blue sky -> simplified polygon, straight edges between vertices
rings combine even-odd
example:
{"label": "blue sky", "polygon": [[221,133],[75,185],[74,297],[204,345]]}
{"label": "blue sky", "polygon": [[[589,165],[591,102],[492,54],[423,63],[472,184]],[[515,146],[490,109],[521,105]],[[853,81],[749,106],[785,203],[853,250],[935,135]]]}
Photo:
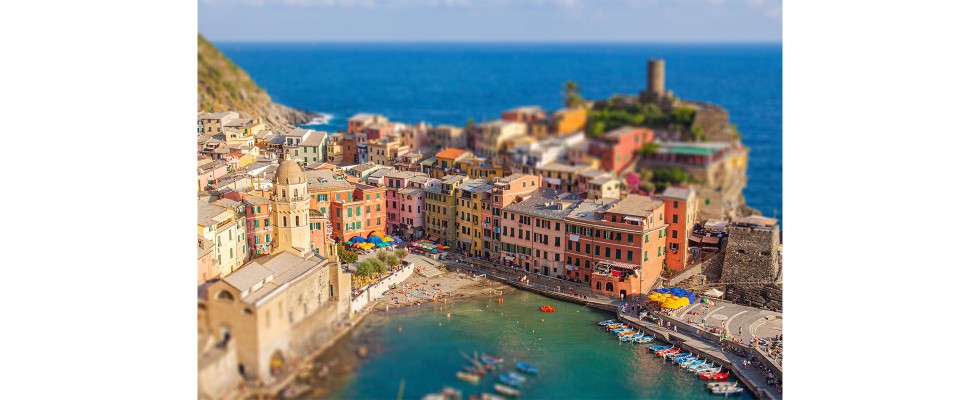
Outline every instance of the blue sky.
{"label": "blue sky", "polygon": [[601,41],[630,42],[780,42],[782,33],[782,0],[198,0],[198,31],[212,41],[454,41],[559,42]]}

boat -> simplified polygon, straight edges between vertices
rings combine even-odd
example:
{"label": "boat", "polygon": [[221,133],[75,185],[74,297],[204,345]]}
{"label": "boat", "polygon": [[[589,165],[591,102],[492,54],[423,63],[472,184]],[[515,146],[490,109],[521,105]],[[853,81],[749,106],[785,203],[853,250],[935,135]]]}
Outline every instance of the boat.
{"label": "boat", "polygon": [[549,305],[545,305],[545,306],[540,307],[540,311],[544,312],[553,313],[555,312],[555,308],[554,307]]}
{"label": "boat", "polygon": [[447,400],[447,397],[441,394],[430,393],[422,397],[422,400]]}
{"label": "boat", "polygon": [[611,320],[602,321],[598,323],[598,325],[607,326],[618,322],[618,321],[614,319],[609,319]]}
{"label": "boat", "polygon": [[665,346],[648,346],[648,349],[651,351],[655,352],[657,351],[670,349],[672,346],[667,345]]}
{"label": "boat", "polygon": [[744,390],[743,388],[734,386],[726,386],[722,387],[714,388],[710,389],[713,394],[725,394],[725,395],[743,392]]}
{"label": "boat", "polygon": [[677,363],[680,367],[685,368],[686,368],[696,361],[698,361],[698,357],[689,357]]}
{"label": "boat", "polygon": [[538,371],[537,368],[531,365],[521,362],[516,362],[515,367],[521,372],[522,372],[533,375],[537,375]]}
{"label": "boat", "polygon": [[470,365],[464,365],[462,368],[464,371],[470,373],[475,374],[480,376],[484,376],[486,374],[486,370],[482,368],[478,368],[474,366]]}
{"label": "boat", "polygon": [[462,396],[462,392],[459,390],[448,386],[444,386],[440,392],[440,394],[446,398],[453,399],[460,399]]}
{"label": "boat", "polygon": [[698,356],[690,355],[688,356],[680,357],[676,357],[672,360],[676,363],[683,366],[698,359]]}
{"label": "boat", "polygon": [[713,373],[703,373],[699,375],[700,379],[705,380],[718,381],[727,380],[729,373],[727,372],[715,372]]}
{"label": "boat", "polygon": [[707,360],[697,360],[687,365],[686,368],[690,371],[694,371],[699,367],[707,362]]}
{"label": "boat", "polygon": [[618,336],[633,335],[641,332],[634,330],[627,330],[625,331],[617,332],[617,334]]}
{"label": "boat", "polygon": [[456,375],[458,379],[472,383],[478,383],[480,379],[479,375],[463,371],[459,371]]}
{"label": "boat", "polygon": [[667,358],[676,360],[678,359],[682,359],[688,357],[692,355],[690,352],[682,353],[677,352],[666,356]]}
{"label": "boat", "polygon": [[527,377],[515,371],[510,371],[506,374],[511,378],[517,380],[517,381],[522,383],[526,381]]}
{"label": "boat", "polygon": [[633,340],[638,338],[643,337],[644,334],[642,332],[638,332],[638,333],[631,335],[625,335],[620,337],[620,340],[625,342],[626,341],[633,341]]}
{"label": "boat", "polygon": [[631,327],[624,325],[623,326],[614,328],[609,331],[613,333],[618,333],[623,331],[632,330],[632,327]]}
{"label": "boat", "polygon": [[487,354],[482,354],[480,357],[480,361],[484,363],[485,364],[499,364],[503,362],[504,361],[503,357],[495,356]]}
{"label": "boat", "polygon": [[642,336],[644,337],[637,338],[632,341],[635,343],[642,343],[640,344],[646,343],[650,343],[655,339],[651,336]]}
{"label": "boat", "polygon": [[671,348],[664,350],[660,350],[656,352],[655,351],[655,356],[660,357],[664,357],[668,354],[675,354],[680,352],[680,348]]}
{"label": "boat", "polygon": [[499,383],[500,382],[516,388],[521,386],[521,382],[508,376],[509,375],[502,375],[498,376],[498,378]]}
{"label": "boat", "polygon": [[695,372],[697,374],[709,373],[713,373],[720,372],[720,371],[722,367],[717,367],[710,363],[701,366],[696,369]]}
{"label": "boat", "polygon": [[709,389],[713,388],[729,386],[733,386],[737,385],[737,382],[708,382],[710,383],[706,383],[706,385]]}
{"label": "boat", "polygon": [[504,397],[493,394],[487,393],[482,393],[480,398],[482,399],[480,400],[505,400],[505,398]]}
{"label": "boat", "polygon": [[519,396],[520,391],[511,387],[501,384],[494,384],[494,390],[501,394],[514,397]]}

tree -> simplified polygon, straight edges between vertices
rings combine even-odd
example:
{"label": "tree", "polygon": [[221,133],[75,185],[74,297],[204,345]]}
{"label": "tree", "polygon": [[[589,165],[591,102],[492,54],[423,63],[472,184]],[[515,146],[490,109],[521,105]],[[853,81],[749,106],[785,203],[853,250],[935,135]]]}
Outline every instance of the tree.
{"label": "tree", "polygon": [[388,267],[394,267],[398,265],[400,261],[397,255],[391,252],[382,252],[378,255],[378,259]]}
{"label": "tree", "polygon": [[580,88],[577,83],[573,81],[568,81],[564,83],[565,91],[565,96],[564,103],[566,107],[571,108],[575,108],[581,105],[583,102],[581,95],[576,91]]}
{"label": "tree", "polygon": [[596,121],[589,124],[588,131],[588,135],[598,136],[605,132],[605,123],[602,121]]}
{"label": "tree", "polygon": [[380,272],[384,272],[384,266],[381,261],[376,258],[369,258],[360,262],[357,267],[357,275],[367,277]]}
{"label": "tree", "polygon": [[398,257],[399,261],[403,261],[407,256],[409,253],[406,249],[402,248],[400,248],[395,250],[394,254]]}
{"label": "tree", "polygon": [[358,256],[356,252],[345,249],[342,244],[337,244],[337,253],[339,258],[341,262],[348,263],[352,263],[358,261]]}
{"label": "tree", "polygon": [[469,131],[473,129],[475,125],[475,120],[471,117],[467,119],[466,125],[465,127],[467,131]]}
{"label": "tree", "polygon": [[651,142],[645,144],[640,148],[639,153],[644,156],[651,156],[655,154],[659,150],[660,144]]}

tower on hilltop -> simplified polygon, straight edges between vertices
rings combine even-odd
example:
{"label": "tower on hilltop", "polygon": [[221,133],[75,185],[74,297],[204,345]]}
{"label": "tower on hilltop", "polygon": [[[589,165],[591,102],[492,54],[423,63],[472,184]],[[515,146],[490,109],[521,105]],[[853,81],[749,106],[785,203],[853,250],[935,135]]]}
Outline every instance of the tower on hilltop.
{"label": "tower on hilltop", "polygon": [[275,254],[285,251],[304,257],[311,252],[311,235],[309,227],[309,195],[307,191],[307,181],[299,165],[287,155],[280,163],[275,173],[272,199],[273,205],[272,209],[275,240],[272,253]]}
{"label": "tower on hilltop", "polygon": [[647,63],[647,80],[645,90],[641,91],[639,95],[640,101],[644,103],[654,103],[664,109],[670,109],[673,102],[673,95],[665,87],[665,60],[650,58]]}

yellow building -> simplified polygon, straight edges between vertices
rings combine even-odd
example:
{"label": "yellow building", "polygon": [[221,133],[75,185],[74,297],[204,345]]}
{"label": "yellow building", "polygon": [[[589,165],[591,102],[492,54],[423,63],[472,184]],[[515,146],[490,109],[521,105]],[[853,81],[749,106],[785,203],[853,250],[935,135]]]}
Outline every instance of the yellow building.
{"label": "yellow building", "polygon": [[472,179],[491,179],[505,176],[510,174],[510,168],[504,166],[504,164],[496,163],[489,159],[469,155],[457,162],[458,168],[465,173]]}
{"label": "yellow building", "polygon": [[535,169],[535,174],[541,176],[543,186],[554,189],[560,192],[573,193],[580,193],[577,180],[577,173],[588,167],[580,166],[574,166],[556,162],[552,162]]}
{"label": "yellow building", "polygon": [[455,245],[457,235],[456,216],[457,207],[456,190],[457,186],[470,179],[466,176],[460,175],[450,175],[444,177],[438,182],[425,189],[424,195],[425,223],[425,233],[431,239],[443,244]]}
{"label": "yellow building", "polygon": [[198,201],[198,216],[197,233],[199,237],[207,240],[214,244],[212,255],[212,264],[221,276],[226,276],[241,267],[248,257],[244,211],[240,203],[227,199],[222,199],[212,203]]}
{"label": "yellow building", "polygon": [[327,243],[326,254],[318,254],[312,250],[309,221],[309,195],[306,191],[307,181],[297,163],[287,159],[280,164],[275,173],[272,199],[272,212],[274,224],[273,254],[260,257],[206,288],[206,298],[199,305],[199,313],[203,311],[208,334],[217,351],[233,349],[241,372],[247,378],[271,381],[283,376],[289,367],[290,360],[306,355],[318,342],[316,333],[330,329],[350,308],[350,275],[341,271],[333,243]]}
{"label": "yellow building", "polygon": [[555,111],[552,118],[555,131],[559,135],[583,130],[585,127],[587,119],[587,110],[583,107],[573,109],[565,108]]}
{"label": "yellow building", "polygon": [[516,122],[497,120],[484,123],[479,125],[480,135],[477,139],[475,145],[475,153],[481,156],[491,158],[501,153],[501,149],[506,141],[518,137],[526,135],[527,131],[527,124],[522,122]]}
{"label": "yellow building", "polygon": [[396,139],[392,140],[386,139],[378,139],[369,141],[366,145],[366,147],[368,154],[368,162],[383,166],[391,166],[398,155],[398,151],[401,146],[400,140]]}
{"label": "yellow building", "polygon": [[[492,181],[485,179],[472,179],[458,185],[455,192],[456,198],[456,220],[457,228],[456,249],[463,253],[478,257],[482,256],[484,248],[483,243],[483,229],[489,226],[489,217],[492,204],[490,195],[493,188]],[[483,218],[484,211],[486,211],[486,222]]]}

